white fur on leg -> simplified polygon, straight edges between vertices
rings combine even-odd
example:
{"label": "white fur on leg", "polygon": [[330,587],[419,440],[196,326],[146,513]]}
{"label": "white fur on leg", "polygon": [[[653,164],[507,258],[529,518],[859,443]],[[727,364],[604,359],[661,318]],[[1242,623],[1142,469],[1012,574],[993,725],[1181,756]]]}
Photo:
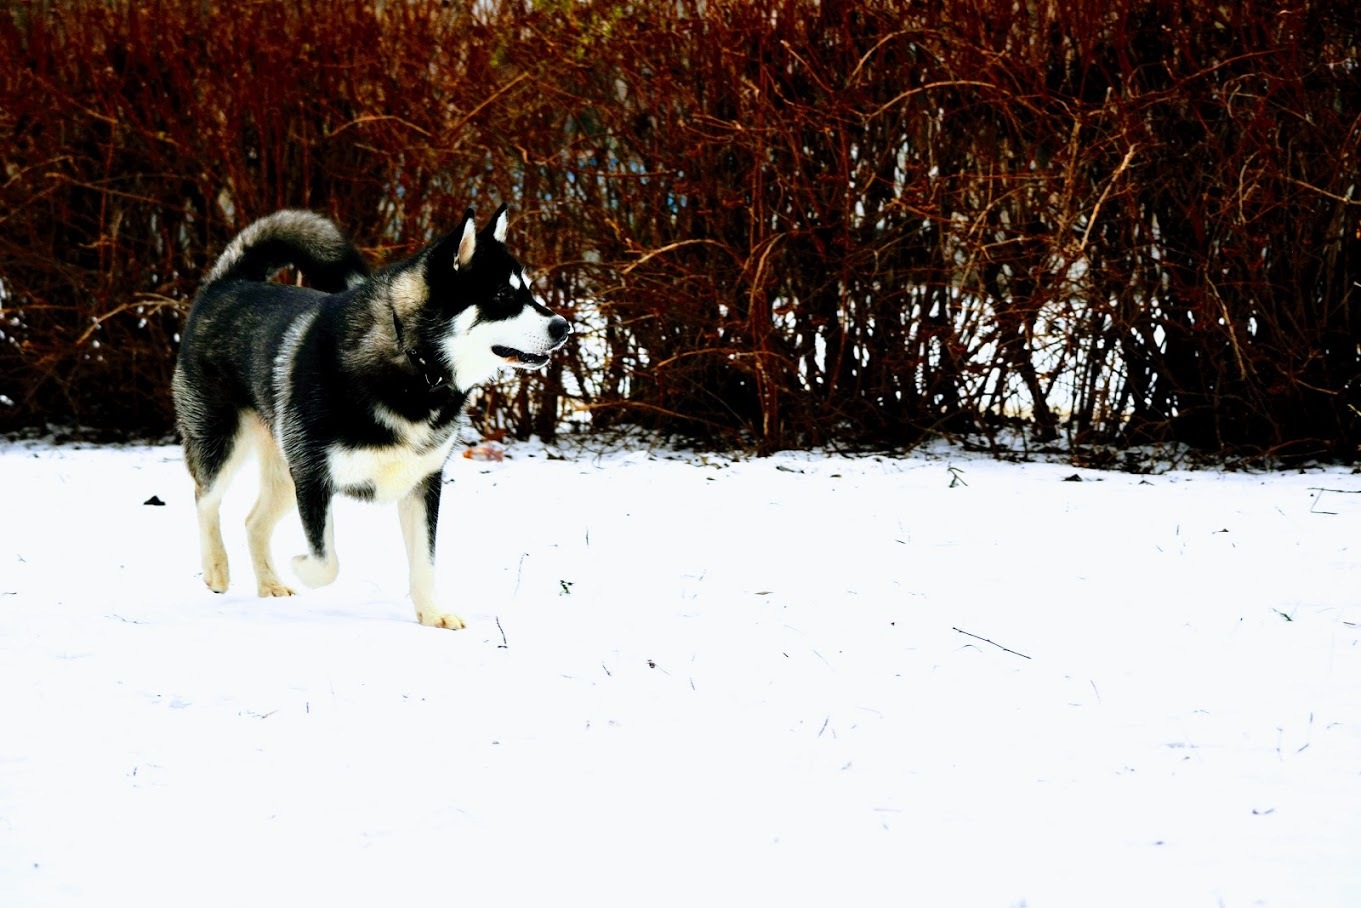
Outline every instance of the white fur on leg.
{"label": "white fur on leg", "polygon": [[205,495],[200,497],[198,504],[198,510],[203,576],[206,585],[215,593],[223,593],[228,589],[230,576],[228,560],[221,534],[219,514],[220,508],[220,499],[213,499]]}
{"label": "white fur on leg", "polygon": [[442,610],[437,603],[433,559],[429,542],[428,523],[423,484],[419,484],[398,502],[399,517],[408,555],[411,597],[416,608],[418,620],[423,625],[461,630],[466,625],[458,615]]}
{"label": "white fur on leg", "polygon": [[315,588],[327,585],[334,581],[338,573],[338,564],[334,556],[327,560],[320,560],[309,554],[295,556],[292,562],[292,566],[295,573],[308,587]]}
{"label": "white fur on leg", "polygon": [[292,565],[295,573],[307,586],[314,588],[326,585],[334,581],[338,573],[338,560],[334,544],[333,517],[328,510],[324,534],[324,557],[319,559],[310,554],[300,555],[293,558]]}
{"label": "white fur on leg", "polygon": [[200,536],[202,565],[205,584],[215,593],[224,593],[229,587],[228,557],[223,542],[220,526],[220,506],[228,486],[249,452],[244,436],[250,427],[243,424],[233,440],[230,454],[219,470],[209,486],[197,485],[195,493]]}
{"label": "white fur on leg", "polygon": [[248,542],[260,597],[294,596],[294,591],[280,580],[273,564],[270,544],[273,532],[278,522],[291,506],[295,497],[294,487],[285,462],[267,428],[256,420],[253,435],[261,470],[259,497],[246,520]]}

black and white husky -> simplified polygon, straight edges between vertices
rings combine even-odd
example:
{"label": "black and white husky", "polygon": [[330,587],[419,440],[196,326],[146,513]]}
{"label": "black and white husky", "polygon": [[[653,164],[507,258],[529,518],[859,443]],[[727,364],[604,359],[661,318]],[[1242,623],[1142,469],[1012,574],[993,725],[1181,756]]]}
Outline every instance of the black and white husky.
{"label": "black and white husky", "polygon": [[[227,590],[230,575],[220,529],[219,508],[229,480],[252,449],[261,464],[260,495],[246,521],[250,552],[260,596],[292,595],[272,564],[270,538],[279,519],[296,503],[310,551],[293,559],[295,574],[310,587],[328,584],[338,573],[330,504],[337,493],[372,501],[396,502],[409,561],[411,594],[420,623],[456,629],[464,622],[436,602],[433,567],[443,467],[455,444],[457,423],[469,391],[504,368],[539,369],[571,333],[568,322],[536,301],[522,267],[505,247],[507,216],[504,204],[480,233],[469,209],[459,228],[412,258],[373,274],[332,221],[305,211],[280,211],[249,226],[233,240],[209,273],[190,311],[174,375],[173,397],[188,468],[195,482],[204,581],[215,593]],[[312,288],[268,282],[285,265],[302,271]]]}

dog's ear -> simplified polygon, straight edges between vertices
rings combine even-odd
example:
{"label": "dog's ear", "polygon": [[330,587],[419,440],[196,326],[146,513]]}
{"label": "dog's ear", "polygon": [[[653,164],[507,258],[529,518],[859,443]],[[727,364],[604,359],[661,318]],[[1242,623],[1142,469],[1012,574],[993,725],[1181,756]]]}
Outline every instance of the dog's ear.
{"label": "dog's ear", "polygon": [[502,203],[498,208],[492,218],[489,224],[489,229],[493,238],[499,243],[504,244],[507,236],[508,216],[506,203]]}
{"label": "dog's ear", "polygon": [[465,269],[472,263],[476,247],[476,235],[474,223],[474,210],[470,207],[465,213],[459,233],[460,233],[455,260],[456,268]]}

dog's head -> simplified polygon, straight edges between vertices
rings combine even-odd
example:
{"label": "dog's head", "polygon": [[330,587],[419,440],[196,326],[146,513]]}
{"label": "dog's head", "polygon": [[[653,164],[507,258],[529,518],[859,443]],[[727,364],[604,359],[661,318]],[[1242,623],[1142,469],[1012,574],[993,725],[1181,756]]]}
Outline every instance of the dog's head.
{"label": "dog's head", "polygon": [[468,209],[459,228],[433,245],[425,261],[425,276],[429,291],[426,326],[435,347],[445,359],[455,385],[463,391],[490,379],[503,367],[528,370],[544,367],[551,352],[564,344],[572,330],[566,319],[550,310],[536,298],[523,268],[505,246],[508,220],[507,209],[503,203],[480,233],[476,229],[473,210]]}

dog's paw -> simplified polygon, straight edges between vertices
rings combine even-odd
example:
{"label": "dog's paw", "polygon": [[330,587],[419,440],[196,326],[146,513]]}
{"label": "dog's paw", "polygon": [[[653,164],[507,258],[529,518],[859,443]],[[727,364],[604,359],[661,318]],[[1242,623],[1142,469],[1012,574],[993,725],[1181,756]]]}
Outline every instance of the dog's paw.
{"label": "dog's paw", "polygon": [[328,562],[317,559],[310,554],[297,556],[292,559],[292,567],[297,576],[309,587],[314,588],[326,585],[334,581],[338,573],[338,563],[334,561]]}
{"label": "dog's paw", "polygon": [[258,593],[261,598],[278,597],[294,596],[296,591],[276,579],[272,579],[259,582]]}
{"label": "dog's paw", "polygon": [[227,591],[229,584],[229,573],[228,566],[225,560],[205,564],[203,576],[205,583],[211,591],[221,594]]}
{"label": "dog's paw", "polygon": [[456,630],[465,628],[465,624],[459,616],[451,613],[444,613],[433,610],[418,610],[417,615],[419,622],[423,625]]}

